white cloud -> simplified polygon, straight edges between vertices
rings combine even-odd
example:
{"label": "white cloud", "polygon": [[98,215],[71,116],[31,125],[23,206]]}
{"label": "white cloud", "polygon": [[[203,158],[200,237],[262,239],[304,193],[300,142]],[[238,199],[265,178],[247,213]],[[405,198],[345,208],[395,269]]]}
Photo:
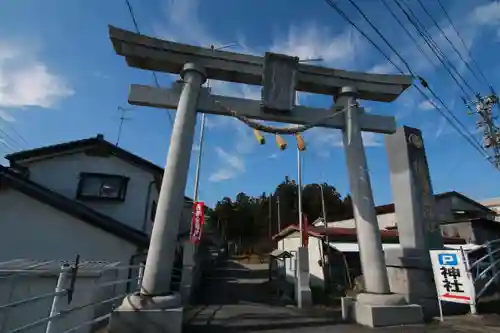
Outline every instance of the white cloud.
{"label": "white cloud", "polygon": [[229,153],[220,147],[216,147],[215,150],[218,157],[220,166],[218,170],[211,175],[210,174],[209,181],[212,182],[217,182],[231,179],[246,171],[245,166],[244,160],[238,155]]}
{"label": "white cloud", "polygon": [[377,133],[369,132],[363,132],[362,135],[363,139],[363,143],[365,147],[379,147],[383,146],[383,135]]}
{"label": "white cloud", "polygon": [[429,110],[434,109],[434,107],[429,100],[424,100],[426,101],[422,101],[419,105],[419,109],[424,110]]}
{"label": "white cloud", "polygon": [[[341,130],[322,128],[315,128],[306,132],[307,135],[306,142],[311,144],[317,154],[322,157],[327,157],[330,155],[329,150],[331,148],[344,148],[343,139],[343,135]],[[363,143],[366,148],[374,148],[383,146],[383,136],[384,135],[370,132],[362,132]]]}
{"label": "white cloud", "polygon": [[0,118],[7,122],[11,123],[16,121],[14,117],[6,111],[4,110],[0,110]]}
{"label": "white cloud", "polygon": [[218,44],[216,40],[210,34],[207,28],[200,23],[198,16],[198,12],[199,0],[168,0],[165,5],[164,12],[166,20],[155,26],[155,32],[159,37],[173,41],[184,43],[200,45],[201,46],[208,47],[212,44]]}
{"label": "white cloud", "polygon": [[470,22],[481,25],[496,25],[500,23],[500,2],[493,2],[478,7],[474,9],[470,15]]}
{"label": "white cloud", "polygon": [[311,24],[304,26],[291,26],[285,39],[281,37],[275,39],[274,45],[270,48],[272,52],[280,53],[298,57],[303,60],[321,58],[326,63],[330,65],[342,66],[353,62],[355,54],[359,51],[360,44],[351,30],[347,30],[341,34],[335,35],[327,28],[322,28],[315,24]]}
{"label": "white cloud", "polygon": [[211,175],[210,174],[209,181],[212,182],[218,182],[232,179],[236,176],[236,172],[233,170],[224,168],[222,169],[221,169]]}
{"label": "white cloud", "polygon": [[377,64],[367,71],[368,73],[381,74],[394,74],[399,73],[398,70],[390,63],[389,62],[385,63]]}
{"label": "white cloud", "polygon": [[95,78],[107,80],[110,79],[110,76],[100,71],[94,71],[93,73],[92,71],[92,76],[97,77]]}
{"label": "white cloud", "polygon": [[6,107],[13,108],[29,106],[36,106],[46,108],[50,108],[56,105],[58,101],[65,97],[72,95],[74,91],[68,87],[63,78],[51,72],[46,65],[39,60],[32,57],[32,52],[17,45],[0,42],[0,107]]}
{"label": "white cloud", "polygon": [[[428,33],[441,50],[462,75],[467,68],[453,48],[446,39],[446,37],[452,42],[465,61],[470,62],[468,51],[481,34],[486,26],[500,26],[500,2],[496,2],[483,5],[476,6],[473,1],[469,2],[461,2],[466,5],[458,11],[460,15],[455,15],[451,13],[452,18],[467,49],[467,51],[462,44],[452,25],[445,19],[438,23],[445,35],[434,26],[427,27]],[[409,39],[404,31],[400,34],[404,36],[405,42],[394,45],[402,56],[409,64],[414,72],[421,74],[423,72],[433,70],[437,65],[440,69],[442,65],[422,37],[418,37],[418,45]],[[400,72],[393,67],[389,62],[384,62],[374,66],[370,71],[371,72],[391,74]],[[406,72],[408,70],[396,55],[392,55],[390,59]],[[414,31],[413,27],[410,27],[410,23],[404,20],[410,31]],[[423,56],[419,48],[421,48],[427,56]],[[391,24],[396,24],[394,20],[391,19]],[[432,63],[429,63],[429,57]],[[460,22],[459,26],[456,22]]]}
{"label": "white cloud", "polygon": [[221,81],[215,80],[210,80],[209,83],[213,94],[232,97],[238,97],[255,100],[260,100],[260,87],[246,85],[242,84],[238,84]]}

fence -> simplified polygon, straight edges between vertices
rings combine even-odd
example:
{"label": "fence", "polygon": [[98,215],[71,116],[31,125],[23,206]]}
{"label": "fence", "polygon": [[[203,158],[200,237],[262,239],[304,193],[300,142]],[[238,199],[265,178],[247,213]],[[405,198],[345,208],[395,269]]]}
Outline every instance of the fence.
{"label": "fence", "polygon": [[473,280],[474,285],[476,292],[476,300],[479,300],[483,297],[493,294],[497,294],[500,290],[498,287],[500,284],[500,239],[490,241],[479,247],[479,248],[469,252],[469,257],[472,262],[469,267]]}
{"label": "fence", "polygon": [[[97,273],[95,267],[88,269],[88,263],[81,264],[77,261],[73,264],[64,263],[57,270],[57,282],[51,292],[45,292],[12,301],[15,291],[14,283],[23,285],[29,289],[34,286],[32,279],[24,283],[20,283],[24,278],[36,276],[36,278],[54,276],[54,271],[49,269],[40,270],[39,268],[47,266],[47,262],[32,265],[25,269],[12,270],[0,277],[0,283],[10,282],[10,288],[4,288],[8,295],[6,304],[0,306],[0,333],[10,333],[41,332],[50,333],[93,332],[107,324],[111,313],[117,305],[119,305],[126,295],[139,289],[142,277],[143,265],[125,266],[119,266],[118,263],[101,265]],[[174,267],[172,290],[178,290],[180,271]],[[89,277],[93,277],[93,284],[86,281]]]}

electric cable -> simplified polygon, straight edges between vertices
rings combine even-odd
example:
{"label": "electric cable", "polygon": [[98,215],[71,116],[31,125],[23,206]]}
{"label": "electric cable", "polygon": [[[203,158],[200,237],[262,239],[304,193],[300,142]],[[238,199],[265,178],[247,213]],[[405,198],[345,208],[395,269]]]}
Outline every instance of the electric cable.
{"label": "electric cable", "polygon": [[[385,59],[393,65],[400,73],[404,74],[404,71],[397,65],[392,60],[365,32],[361,29],[335,4],[333,0],[326,0],[324,1],[361,34],[366,38],[369,43],[373,46],[383,55]],[[450,124],[453,128],[469,142],[475,150],[476,150],[483,156],[488,157],[483,148],[476,142],[463,133],[444,111],[435,104],[418,85],[414,85],[417,90]],[[402,61],[407,67],[413,77],[418,79],[424,88],[429,90],[433,96],[437,96],[432,90],[424,79],[414,74],[413,73],[407,62],[402,59]],[[448,107],[444,104],[440,98],[438,99],[445,109],[452,117],[456,118]],[[400,54],[395,50],[395,54],[402,58]],[[381,35],[377,28],[373,29],[380,35]],[[364,14],[365,19],[370,22]],[[458,123],[463,125],[459,120]],[[373,23],[369,25],[373,27]],[[466,131],[472,136],[470,132]],[[383,39],[386,41],[385,36]],[[392,46],[391,49],[395,49]],[[354,3],[350,0],[351,3]]]}
{"label": "electric cable", "polygon": [[[457,84],[465,95],[470,95],[464,90],[469,89],[471,95],[474,95],[476,93],[474,90],[459,72],[453,64],[437,44],[433,38],[428,34],[427,30],[410,7],[406,3],[407,9],[406,11],[399,0],[393,0],[416,30],[430,49],[438,59],[446,70]],[[462,81],[465,86],[458,82],[458,77]],[[453,70],[456,74],[456,76],[452,72]]]}
{"label": "electric cable", "polygon": [[481,80],[479,78],[476,74],[474,70],[470,67],[469,63],[464,59],[462,55],[455,46],[453,42],[450,40],[446,34],[432,15],[427,9],[425,5],[423,4],[421,0],[417,0],[420,6],[431,20],[436,27],[440,32],[441,34],[447,41],[453,49],[457,54],[462,62],[464,63],[467,68],[472,74],[479,84]]}
{"label": "electric cable", "polygon": [[396,20],[399,25],[416,45],[420,51],[429,62],[434,66],[434,64],[430,57],[424,50],[420,44],[398,17],[394,12],[392,8],[388,4],[387,0],[380,0],[389,12],[394,19]]}
{"label": "electric cable", "polygon": [[461,43],[464,48],[468,53],[468,55],[480,74],[486,84],[490,87],[492,87],[491,86],[480,67],[472,55],[472,54],[466,44],[452,20],[447,11],[440,0],[437,0],[438,3],[445,15],[452,28],[459,39]]}
{"label": "electric cable", "polygon": [[[132,6],[129,0],[125,0],[128,10],[133,22],[133,24],[137,34],[141,34]],[[157,88],[160,88],[159,80],[155,71],[152,71],[153,80]],[[171,127],[173,127],[173,121],[170,112],[167,112],[167,114]]]}

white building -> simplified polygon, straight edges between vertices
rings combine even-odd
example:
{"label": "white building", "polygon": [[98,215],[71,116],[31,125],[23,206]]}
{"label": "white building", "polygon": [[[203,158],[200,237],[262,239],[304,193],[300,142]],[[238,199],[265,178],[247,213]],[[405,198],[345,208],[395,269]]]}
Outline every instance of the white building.
{"label": "white building", "polygon": [[[355,228],[338,227],[320,227],[310,226],[308,229],[309,239],[308,243],[310,280],[311,286],[323,288],[325,283],[326,277],[328,275],[341,284],[351,284],[355,277],[361,275],[361,269],[359,259],[359,247],[357,241],[357,234]],[[291,283],[294,281],[296,272],[295,255],[297,250],[300,245],[300,232],[296,225],[289,226],[273,237],[278,243],[278,255],[282,250],[293,255],[288,258],[284,259],[284,267],[283,271],[287,281]],[[381,235],[384,249],[400,248],[398,230],[381,230]],[[461,237],[444,237],[445,246],[449,248],[469,247]],[[325,263],[325,269],[323,269],[322,259]]]}
{"label": "white building", "polygon": [[[462,221],[474,219],[484,219],[494,221],[497,217],[497,212],[490,207],[474,200],[458,192],[453,191],[442,193],[435,195],[435,209],[436,215],[441,224],[451,226],[444,229],[452,229],[451,225],[458,227],[458,223]],[[397,228],[397,219],[394,204],[388,204],[375,207],[380,230]],[[327,227],[355,228],[355,222],[353,217],[338,221],[328,222]],[[473,237],[472,232],[468,234],[464,234],[458,231],[451,231],[459,234],[453,236],[459,236],[468,240]],[[313,222],[313,226],[323,226],[324,224],[321,218]]]}
{"label": "white building", "polygon": [[[96,137],[13,153],[5,157],[11,165],[7,167],[0,166],[0,262],[23,258],[38,260],[73,260],[78,253],[82,259],[124,263],[137,262],[147,249],[163,172],[162,168],[104,140],[102,134]],[[189,232],[191,205],[190,198],[185,198],[185,208],[179,233]]]}
{"label": "white building", "polygon": [[[359,261],[359,248],[357,242],[355,221],[353,217],[339,221],[328,222],[326,230],[321,218],[313,222],[309,229],[309,266],[312,286],[323,287],[326,275],[336,276],[336,280],[348,284],[352,282],[353,278],[362,273]],[[436,214],[440,222],[445,246],[451,248],[462,246],[467,249],[473,249],[479,247],[475,244],[482,244],[489,240],[500,238],[500,225],[493,221],[497,213],[488,208],[458,192],[448,192],[435,195]],[[382,238],[384,249],[400,247],[397,229],[397,221],[394,204],[376,206],[377,217]],[[300,244],[300,235],[296,226],[292,225],[273,237],[278,243],[278,249],[291,253],[292,257],[285,259],[285,270],[287,281],[292,282],[295,277],[295,253]],[[328,269],[322,269],[322,257],[327,257]]]}
{"label": "white building", "polygon": [[[492,198],[488,199],[480,201],[481,204],[496,212],[497,214],[500,214],[500,198]],[[500,221],[500,216],[498,215],[497,215],[495,219],[496,221]]]}

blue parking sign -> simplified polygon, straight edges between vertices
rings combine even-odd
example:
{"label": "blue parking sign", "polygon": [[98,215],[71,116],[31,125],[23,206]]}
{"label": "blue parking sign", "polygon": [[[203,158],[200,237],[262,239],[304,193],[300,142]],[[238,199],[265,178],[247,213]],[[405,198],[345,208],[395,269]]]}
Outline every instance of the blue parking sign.
{"label": "blue parking sign", "polygon": [[439,254],[438,257],[438,261],[440,265],[447,266],[456,266],[458,263],[458,258],[457,254],[451,253],[446,253],[444,254]]}

